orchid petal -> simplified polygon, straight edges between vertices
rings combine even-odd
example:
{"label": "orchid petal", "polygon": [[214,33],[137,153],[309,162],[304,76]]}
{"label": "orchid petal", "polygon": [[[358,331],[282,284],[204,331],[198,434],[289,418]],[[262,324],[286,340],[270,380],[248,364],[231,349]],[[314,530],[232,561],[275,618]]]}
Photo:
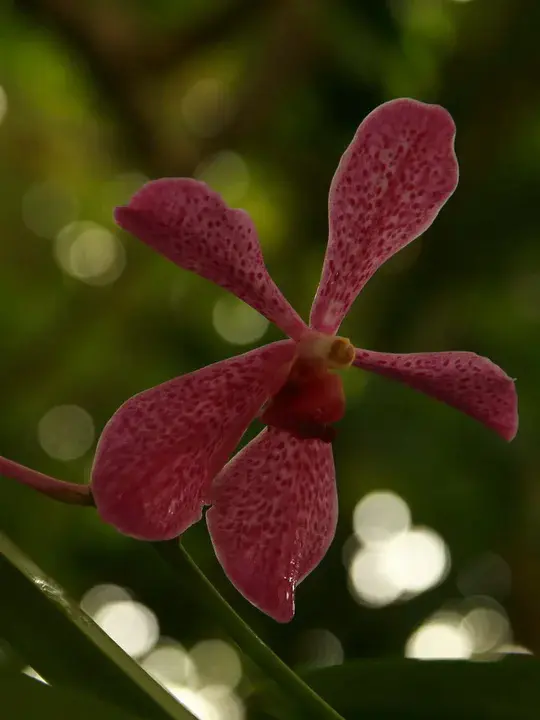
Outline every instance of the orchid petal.
{"label": "orchid petal", "polygon": [[440,106],[426,104],[410,99],[400,99],[383,104],[367,116],[358,129],[352,142],[342,157],[330,188],[329,203],[330,235],[320,284],[312,306],[310,322],[312,327],[322,332],[334,333],[366,282],[383,263],[427,229],[458,184],[458,168],[454,148],[455,126],[449,113]]}
{"label": "orchid petal", "polygon": [[488,359],[470,352],[455,351],[449,352],[401,354],[383,353],[357,349],[354,365],[361,368],[404,383],[418,390],[462,411],[495,431],[507,441],[512,440],[516,434],[518,426],[517,397],[514,382],[503,370]]}
{"label": "orchid petal", "polygon": [[214,483],[211,495],[213,505],[206,515],[209,530],[216,554],[230,580],[247,599],[261,610],[281,622],[288,622],[294,615],[294,593],[296,585],[320,563],[334,536],[337,517],[337,498],[331,445],[318,439],[300,440],[279,429],[267,428],[228,463]]}
{"label": "orchid petal", "polygon": [[134,396],[119,409],[106,426],[100,439],[92,473],[92,490],[97,508],[103,519],[125,534],[148,540],[163,540],[178,536],[201,517],[202,505],[208,501],[211,483],[236,446],[245,430],[266,399],[280,388],[286,378],[295,350],[295,344],[288,340],[269,345],[180,377]]}
{"label": "orchid petal", "polygon": [[118,224],[180,267],[192,271],[232,292],[259,312],[293,339],[298,339],[306,330],[305,324],[289,304],[271,278],[265,266],[256,231],[248,214],[242,210],[228,208],[220,196],[201,181],[183,178],[166,178],[146,183],[132,198],[128,206],[116,208],[115,217]]}

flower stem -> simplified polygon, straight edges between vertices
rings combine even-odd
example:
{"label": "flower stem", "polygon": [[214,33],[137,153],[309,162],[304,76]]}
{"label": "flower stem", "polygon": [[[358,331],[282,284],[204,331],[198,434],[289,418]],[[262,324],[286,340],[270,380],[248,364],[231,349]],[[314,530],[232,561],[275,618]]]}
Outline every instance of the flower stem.
{"label": "flower stem", "polygon": [[4,475],[32,488],[37,491],[55,500],[69,504],[90,506],[94,505],[92,496],[89,485],[71,483],[59,480],[34,470],[3,457],[0,457],[0,475]]}
{"label": "flower stem", "polygon": [[345,720],[325,700],[316,693],[264,643],[226,601],[199,568],[183,546],[175,540],[153,543],[154,548],[174,571],[175,575],[184,578],[186,584],[192,588],[194,592],[220,620],[220,624],[251,660],[267,673],[272,680],[303,708],[304,712],[303,716],[321,720]]}

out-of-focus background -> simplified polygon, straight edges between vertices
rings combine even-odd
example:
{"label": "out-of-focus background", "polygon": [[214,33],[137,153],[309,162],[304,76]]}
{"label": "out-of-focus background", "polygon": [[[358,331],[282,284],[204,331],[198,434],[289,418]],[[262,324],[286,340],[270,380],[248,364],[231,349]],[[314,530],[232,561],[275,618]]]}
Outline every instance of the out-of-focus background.
{"label": "out-of-focus background", "polygon": [[[338,160],[363,117],[382,101],[404,95],[446,106],[456,119],[461,182],[431,229],[376,273],[342,327],[357,345],[386,351],[469,350],[489,356],[517,380],[522,428],[511,446],[461,414],[389,381],[353,369],[344,375],[349,405],[334,447],[340,498],[340,524],[329,555],[297,591],[297,614],[290,625],[280,626],[251,607],[230,586],[215,559],[203,522],[185,535],[185,545],[237,611],[294,667],[317,667],[363,657],[469,658],[496,661],[506,652],[540,652],[540,512],[538,438],[540,423],[540,121],[540,4],[535,0],[152,0],[11,0],[0,7],[0,375],[1,381],[0,454],[66,480],[87,481],[97,437],[116,407],[137,391],[280,337],[266,321],[221,289],[170,264],[112,224],[112,211],[148,179],[169,175],[203,178],[233,206],[248,209],[256,224],[270,272],[297,310],[306,318],[317,282],[327,236],[327,191]],[[93,512],[58,505],[4,478],[0,479],[0,528],[70,591],[114,638],[203,718],[241,719],[246,661],[189,594],[171,603],[166,579],[155,570],[151,552],[100,522]]]}

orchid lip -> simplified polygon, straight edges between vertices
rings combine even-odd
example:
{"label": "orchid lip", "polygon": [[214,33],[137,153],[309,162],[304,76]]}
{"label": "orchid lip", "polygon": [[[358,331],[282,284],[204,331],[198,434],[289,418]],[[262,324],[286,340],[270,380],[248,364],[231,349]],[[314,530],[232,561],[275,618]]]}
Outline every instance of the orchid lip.
{"label": "orchid lip", "polygon": [[311,332],[302,337],[298,343],[297,353],[299,358],[316,363],[320,361],[324,369],[331,370],[344,369],[351,366],[355,358],[355,349],[348,338],[342,337],[316,332]]}

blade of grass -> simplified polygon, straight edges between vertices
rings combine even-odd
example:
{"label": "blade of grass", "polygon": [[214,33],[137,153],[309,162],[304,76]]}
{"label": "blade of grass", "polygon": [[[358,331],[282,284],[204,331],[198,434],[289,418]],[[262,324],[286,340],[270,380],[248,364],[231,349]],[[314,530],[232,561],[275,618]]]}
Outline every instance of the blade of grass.
{"label": "blade of grass", "polygon": [[0,533],[0,586],[1,590],[0,635],[41,675],[53,685],[63,685],[81,689],[149,720],[195,720],[193,715],[154,680],[92,621],[55,581],[50,578],[6,536]]}
{"label": "blade of grass", "polygon": [[199,568],[183,546],[175,540],[152,543],[156,551],[169,567],[173,574],[176,582],[181,583],[183,588],[187,587],[207,608],[218,621],[222,627],[252,661],[260,667],[282,692],[288,704],[293,704],[299,713],[296,717],[324,720],[345,720],[342,716],[290,668],[263,642],[226,601]]}
{"label": "blade of grass", "polygon": [[[471,720],[538,720],[540,704],[540,662],[531,656],[509,656],[495,662],[477,662],[444,660],[432,661],[405,659],[354,660],[342,665],[308,671],[302,674],[316,691],[348,718],[365,718],[371,720],[451,720],[457,718]],[[251,719],[261,720],[269,715],[274,718],[282,718],[284,714],[283,704],[274,687],[269,684],[252,694],[247,703]]]}
{"label": "blade of grass", "polygon": [[140,716],[129,715],[114,706],[107,704],[88,695],[80,694],[72,690],[54,688],[21,674],[0,673],[0,692],[2,712],[2,717],[20,720],[56,720],[72,718],[78,720],[140,720]]}

